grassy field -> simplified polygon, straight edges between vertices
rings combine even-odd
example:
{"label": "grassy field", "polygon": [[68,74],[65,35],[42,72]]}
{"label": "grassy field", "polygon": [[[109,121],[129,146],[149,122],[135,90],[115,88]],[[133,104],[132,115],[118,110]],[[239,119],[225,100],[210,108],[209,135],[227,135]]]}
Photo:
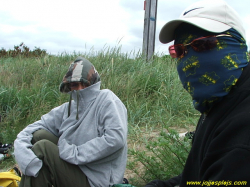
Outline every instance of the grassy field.
{"label": "grassy field", "polygon": [[[168,56],[155,56],[152,62],[147,64],[140,54],[121,54],[120,47],[114,48],[105,47],[101,51],[82,54],[63,54],[55,56],[48,55],[41,57],[23,58],[25,57],[6,57],[0,59],[0,108],[1,122],[0,141],[4,143],[13,143],[16,136],[24,127],[33,122],[40,119],[41,115],[48,112],[53,108],[69,100],[69,95],[59,93],[59,85],[71,62],[78,56],[82,56],[90,60],[95,66],[101,76],[102,88],[107,88],[111,90],[121,99],[128,109],[128,114],[129,136],[128,134],[129,156],[128,167],[125,176],[139,186],[144,184],[155,176],[144,174],[151,168],[144,170],[146,165],[139,155],[144,151],[149,155],[148,160],[152,159],[155,154],[150,147],[149,142],[156,142],[156,148],[167,145],[174,146],[174,142],[165,141],[165,143],[160,145],[159,141],[167,139],[164,133],[167,133],[173,129],[178,132],[182,132],[191,131],[195,128],[199,115],[193,108],[189,94],[183,89],[178,77],[176,69],[176,62]],[[13,158],[9,161],[5,161],[0,164],[0,169],[6,169],[11,165],[15,164]],[[181,170],[182,164],[177,171],[172,172],[172,176]],[[171,166],[171,159],[163,164]],[[165,160],[154,162],[158,164]],[[167,174],[165,178],[172,177]],[[161,176],[165,176],[164,172]],[[184,153],[177,153],[181,155]]]}

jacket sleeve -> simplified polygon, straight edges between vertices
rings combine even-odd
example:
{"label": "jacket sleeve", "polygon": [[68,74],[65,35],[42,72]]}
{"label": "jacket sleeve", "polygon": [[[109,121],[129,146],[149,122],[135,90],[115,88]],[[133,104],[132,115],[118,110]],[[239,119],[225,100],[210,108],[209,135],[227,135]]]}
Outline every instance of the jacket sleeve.
{"label": "jacket sleeve", "polygon": [[36,176],[38,175],[38,171],[40,170],[42,166],[42,162],[34,153],[31,149],[32,147],[31,141],[33,137],[33,133],[38,130],[40,129],[44,129],[49,131],[55,135],[57,135],[57,129],[56,127],[60,124],[61,124],[63,112],[64,110],[62,109],[66,106],[61,106],[55,108],[48,113],[42,116],[41,120],[37,121],[32,124],[29,125],[25,128],[18,134],[16,139],[14,142],[14,152],[15,158],[23,174],[29,176]]}
{"label": "jacket sleeve", "polygon": [[[223,185],[232,186],[239,186],[233,182],[240,181],[245,181],[249,182],[250,164],[249,160],[250,156],[250,140],[249,136],[250,132],[249,123],[249,110],[244,111],[240,108],[239,112],[230,112],[226,119],[222,120],[217,123],[208,118],[207,121],[204,121],[203,127],[212,127],[214,131],[207,130],[207,128],[201,129],[197,129],[193,146],[191,150],[185,166],[181,182],[183,186],[187,185],[187,182],[196,181],[204,182],[203,185],[219,186]],[[243,104],[249,105],[249,101]],[[200,145],[202,141],[204,144]],[[212,126],[214,123],[216,126]]]}
{"label": "jacket sleeve", "polygon": [[119,156],[118,152],[127,146],[127,111],[125,107],[122,102],[118,99],[114,100],[108,100],[105,105],[101,106],[100,112],[98,117],[97,115],[99,125],[103,126],[103,135],[95,138],[81,145],[77,146],[73,144],[69,144],[65,139],[59,139],[58,145],[60,157],[64,160],[72,164],[79,165],[83,165],[91,162],[95,162],[97,164],[102,162],[106,162],[114,159]]}
{"label": "jacket sleeve", "polygon": [[219,183],[224,181],[228,185],[238,185],[233,183],[236,181],[249,182],[250,162],[249,163],[250,153],[250,147],[241,145],[238,148],[237,146],[233,149],[229,150],[225,152],[222,151],[220,154],[215,154],[207,155],[207,157],[204,161],[203,167],[201,169],[201,173],[202,181],[213,181],[221,185],[225,185],[223,184]]}

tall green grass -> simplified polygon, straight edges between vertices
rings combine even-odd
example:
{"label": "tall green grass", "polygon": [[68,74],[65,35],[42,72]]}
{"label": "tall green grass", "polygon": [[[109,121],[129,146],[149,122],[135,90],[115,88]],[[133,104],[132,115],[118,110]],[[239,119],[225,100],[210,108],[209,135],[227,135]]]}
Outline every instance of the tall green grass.
{"label": "tall green grass", "polygon": [[[198,114],[193,108],[189,94],[184,91],[178,77],[176,69],[176,62],[168,56],[155,56],[151,63],[146,63],[141,54],[136,54],[132,52],[127,54],[121,53],[121,47],[112,48],[105,46],[101,51],[92,51],[82,54],[78,53],[70,54],[64,53],[54,56],[48,55],[38,58],[10,57],[0,58],[0,109],[1,121],[0,142],[9,143],[13,142],[17,135],[24,127],[33,122],[40,119],[41,115],[48,112],[53,108],[69,100],[68,94],[61,94],[59,91],[59,85],[70,64],[78,56],[82,56],[93,62],[101,77],[102,85],[102,89],[107,88],[113,91],[123,102],[126,106],[128,110],[129,140],[129,146],[135,145],[145,135],[157,132],[155,136],[162,136],[158,133],[168,128],[172,128],[178,130],[182,129],[189,130],[193,128],[197,121]],[[146,142],[149,139],[145,138]],[[130,168],[132,173],[133,168]]]}

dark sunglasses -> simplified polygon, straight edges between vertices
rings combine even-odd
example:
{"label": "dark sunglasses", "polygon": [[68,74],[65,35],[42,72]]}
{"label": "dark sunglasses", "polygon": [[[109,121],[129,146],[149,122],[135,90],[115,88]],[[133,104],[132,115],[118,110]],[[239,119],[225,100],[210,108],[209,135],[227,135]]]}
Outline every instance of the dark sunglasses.
{"label": "dark sunglasses", "polygon": [[181,44],[171,45],[169,48],[169,53],[172,58],[182,58],[186,53],[187,55],[187,47],[185,47],[189,45],[192,47],[194,51],[199,52],[207,51],[216,47],[218,42],[218,41],[217,37],[228,36],[228,37],[232,37],[231,35],[225,34],[219,34],[221,35],[211,36],[201,37],[193,40],[193,41],[187,44]]}
{"label": "dark sunglasses", "polygon": [[79,87],[79,85],[83,83],[79,82],[71,82],[70,84],[69,82],[69,87],[71,88],[74,87],[72,88],[78,87]]}

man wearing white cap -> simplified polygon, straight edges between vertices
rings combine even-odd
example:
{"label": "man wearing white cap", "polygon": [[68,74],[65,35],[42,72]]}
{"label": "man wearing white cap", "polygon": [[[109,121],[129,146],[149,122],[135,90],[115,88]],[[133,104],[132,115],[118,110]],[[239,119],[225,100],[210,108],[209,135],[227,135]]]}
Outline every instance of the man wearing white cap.
{"label": "man wearing white cap", "polygon": [[181,81],[184,87],[192,97],[194,106],[201,114],[193,140],[192,148],[188,157],[183,171],[181,175],[165,181],[157,180],[152,181],[146,185],[146,187],[191,186],[218,186],[241,185],[250,186],[250,119],[250,76],[249,55],[247,51],[246,38],[243,24],[234,10],[222,0],[203,0],[195,3],[184,10],[179,19],[173,20],[165,24],[161,30],[159,38],[162,43],[168,43],[174,40],[174,45],[169,47],[170,56],[177,59],[177,70]]}

